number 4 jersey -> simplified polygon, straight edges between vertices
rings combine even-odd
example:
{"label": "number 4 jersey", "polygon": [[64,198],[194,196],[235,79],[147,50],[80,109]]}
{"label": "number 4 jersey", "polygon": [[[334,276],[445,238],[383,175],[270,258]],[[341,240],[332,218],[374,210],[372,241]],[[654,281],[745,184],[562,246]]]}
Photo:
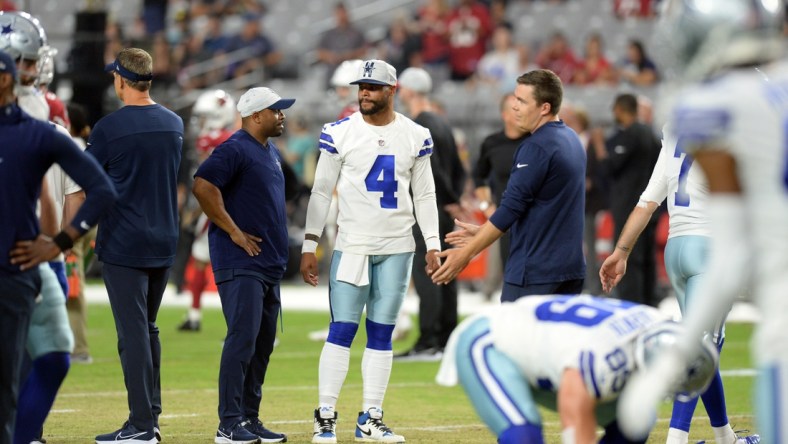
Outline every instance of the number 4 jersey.
{"label": "number 4 jersey", "polygon": [[416,248],[411,229],[414,224],[414,210],[429,249],[440,250],[434,182],[429,160],[433,147],[431,136],[428,130],[396,112],[393,122],[383,126],[366,124],[361,113],[357,112],[348,117],[324,126],[319,139],[320,157],[307,213],[306,233],[320,236],[325,223],[332,192],[335,186],[338,196],[338,234],[336,249],[343,252],[367,255],[412,252]]}

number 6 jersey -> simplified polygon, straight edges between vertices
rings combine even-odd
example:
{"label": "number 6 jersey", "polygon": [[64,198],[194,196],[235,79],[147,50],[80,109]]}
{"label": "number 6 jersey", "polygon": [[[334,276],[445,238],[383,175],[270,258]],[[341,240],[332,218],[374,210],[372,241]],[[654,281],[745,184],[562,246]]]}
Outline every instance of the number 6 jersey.
{"label": "number 6 jersey", "polygon": [[[616,398],[636,366],[635,349],[636,338],[652,327],[669,319],[655,308],[626,301],[588,296],[548,295],[524,297],[512,303],[503,304],[479,315],[489,318],[490,334],[495,348],[511,359],[530,386],[557,393],[564,370],[571,368],[578,369],[582,375],[589,394],[599,401],[605,402]],[[467,319],[452,333],[437,380],[441,385],[456,385],[455,355],[458,337],[477,317]]]}
{"label": "number 6 jersey", "polygon": [[411,229],[414,223],[414,210],[429,250],[440,250],[434,180],[429,160],[433,147],[431,136],[428,130],[396,112],[393,122],[383,126],[366,124],[361,113],[357,112],[348,117],[324,126],[319,139],[320,156],[307,212],[306,233],[320,236],[327,217],[332,192],[336,186],[339,204],[337,250],[349,253],[368,255],[411,252],[416,249]]}

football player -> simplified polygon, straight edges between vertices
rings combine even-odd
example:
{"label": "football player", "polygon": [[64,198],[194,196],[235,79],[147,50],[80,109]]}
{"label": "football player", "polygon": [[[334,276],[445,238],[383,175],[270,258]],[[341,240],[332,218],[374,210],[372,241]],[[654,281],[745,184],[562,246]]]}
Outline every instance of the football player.
{"label": "football player", "polygon": [[394,110],[394,97],[397,86],[396,69],[382,60],[369,60],[364,62],[352,84],[359,84],[358,98],[360,111],[323,127],[319,142],[320,154],[306,217],[305,239],[302,250],[301,271],[304,282],[314,286],[318,284],[316,248],[326,220],[333,190],[337,190],[339,232],[331,263],[329,292],[331,316],[329,334],[320,357],[319,372],[319,407],[315,409],[313,443],[336,443],[336,415],[335,406],[349,366],[351,345],[366,306],[367,345],[362,359],[363,401],[356,424],[356,440],[379,442],[403,442],[405,438],[392,432],[384,423],[382,406],[392,367],[392,334],[397,316],[408,287],[415,245],[411,229],[417,219],[427,246],[427,265],[429,274],[440,265],[436,253],[440,251],[435,188],[429,158],[433,149],[430,132]]}
{"label": "football player", "polygon": [[[196,143],[197,155],[197,165],[201,164],[211,153],[214,149],[230,137],[237,128],[238,117],[233,96],[222,90],[210,90],[201,94],[196,101],[192,111],[192,118],[198,134]],[[207,267],[210,263],[208,240],[209,220],[198,205],[190,212],[188,217],[192,220],[197,219],[194,228],[194,239],[191,249],[193,272],[188,280],[188,286],[192,296],[192,304],[183,323],[177,329],[181,331],[199,331],[201,327],[201,300],[202,294],[207,284]]]}
{"label": "football player", "polygon": [[[34,309],[28,335],[27,348],[31,364],[25,367],[29,373],[23,375],[20,392],[14,442],[18,444],[27,444],[40,438],[43,424],[53,403],[58,390],[70,367],[70,354],[73,350],[74,342],[65,305],[68,287],[63,254],[49,262],[49,267],[40,267],[42,281],[41,300]],[[4,31],[0,36],[0,48],[16,60],[19,78],[16,90],[20,108],[38,120],[49,121],[50,109],[43,95],[37,86],[41,75],[41,69],[53,52],[47,44],[46,34],[38,19],[24,12],[0,12],[0,24]],[[85,195],[81,188],[68,177],[59,166],[53,165],[46,173],[48,188],[55,204],[58,229],[69,224],[84,200]],[[55,125],[61,133],[70,137],[68,131],[61,126]]]}
{"label": "football player", "polygon": [[[604,426],[605,434],[600,442],[618,443],[645,442],[645,438],[634,441],[624,439],[617,425],[615,407],[618,396],[633,371],[646,367],[663,348],[672,344],[681,329],[655,308],[626,301],[581,295],[528,296],[465,320],[452,334],[436,382],[452,386],[459,380],[479,415],[501,444],[543,443],[542,419],[537,406],[557,411],[562,422],[562,443],[588,444],[597,442],[596,425]],[[683,369],[684,378],[671,388],[675,391],[697,393],[707,386],[716,368],[718,355],[712,343],[704,342],[702,355]]]}
{"label": "football player", "polygon": [[[755,393],[758,430],[765,443],[788,443],[788,359],[785,354],[788,344],[784,329],[788,311],[788,192],[784,180],[786,160],[786,120],[788,116],[788,65],[780,60],[783,54],[784,3],[779,1],[719,0],[708,2],[671,0],[665,2],[663,19],[658,31],[666,36],[665,47],[676,57],[678,78],[688,86],[680,92],[672,113],[671,122],[686,151],[692,155],[707,177],[710,193],[707,207],[710,219],[712,237],[708,272],[694,303],[704,309],[688,312],[686,338],[697,337],[710,328],[730,307],[736,297],[748,286],[762,314],[753,338],[754,356],[759,371]],[[643,418],[648,416],[675,375],[676,364],[693,355],[692,341],[686,340],[628,387],[620,405],[626,427],[632,436],[646,428]]]}

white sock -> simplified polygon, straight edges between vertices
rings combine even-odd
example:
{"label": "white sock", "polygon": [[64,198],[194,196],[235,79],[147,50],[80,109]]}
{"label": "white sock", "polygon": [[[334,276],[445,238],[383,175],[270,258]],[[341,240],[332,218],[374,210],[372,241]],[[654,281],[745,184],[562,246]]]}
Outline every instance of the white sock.
{"label": "white sock", "polygon": [[350,348],[337,345],[332,343],[325,342],[319,361],[319,407],[335,407],[337,402],[338,397],[349,369],[350,353]]}
{"label": "white sock", "polygon": [[736,436],[729,423],[724,426],[712,428],[715,436],[715,442],[718,444],[734,444],[736,441]]}
{"label": "white sock", "polygon": [[675,428],[669,428],[667,437],[666,444],[687,444],[688,442],[689,433]]}
{"label": "white sock", "polygon": [[188,320],[193,322],[197,322],[201,321],[201,309],[189,308],[188,315]]}
{"label": "white sock", "polygon": [[373,407],[381,409],[391,372],[393,359],[393,354],[391,350],[383,351],[366,348],[363,355],[362,360],[363,398],[363,411],[366,411]]}

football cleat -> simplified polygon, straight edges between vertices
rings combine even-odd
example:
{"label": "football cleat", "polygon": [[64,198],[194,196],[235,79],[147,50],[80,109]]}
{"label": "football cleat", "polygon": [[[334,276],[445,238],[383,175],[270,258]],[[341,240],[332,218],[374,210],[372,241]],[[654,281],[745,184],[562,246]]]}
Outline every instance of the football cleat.
{"label": "football cleat", "polygon": [[734,432],[737,438],[734,444],[759,444],[761,440],[759,435],[757,434],[741,436],[742,434],[749,433],[749,430],[740,430]]}
{"label": "football cleat", "polygon": [[338,414],[333,407],[321,407],[314,410],[314,428],[312,440],[312,443],[319,444],[334,444],[337,442],[336,433],[336,425]]}
{"label": "football cleat", "polygon": [[359,416],[356,424],[355,437],[355,441],[360,442],[405,443],[405,437],[395,434],[390,428],[386,426],[382,419],[383,415],[383,411],[374,407],[364,412],[359,412]]}

